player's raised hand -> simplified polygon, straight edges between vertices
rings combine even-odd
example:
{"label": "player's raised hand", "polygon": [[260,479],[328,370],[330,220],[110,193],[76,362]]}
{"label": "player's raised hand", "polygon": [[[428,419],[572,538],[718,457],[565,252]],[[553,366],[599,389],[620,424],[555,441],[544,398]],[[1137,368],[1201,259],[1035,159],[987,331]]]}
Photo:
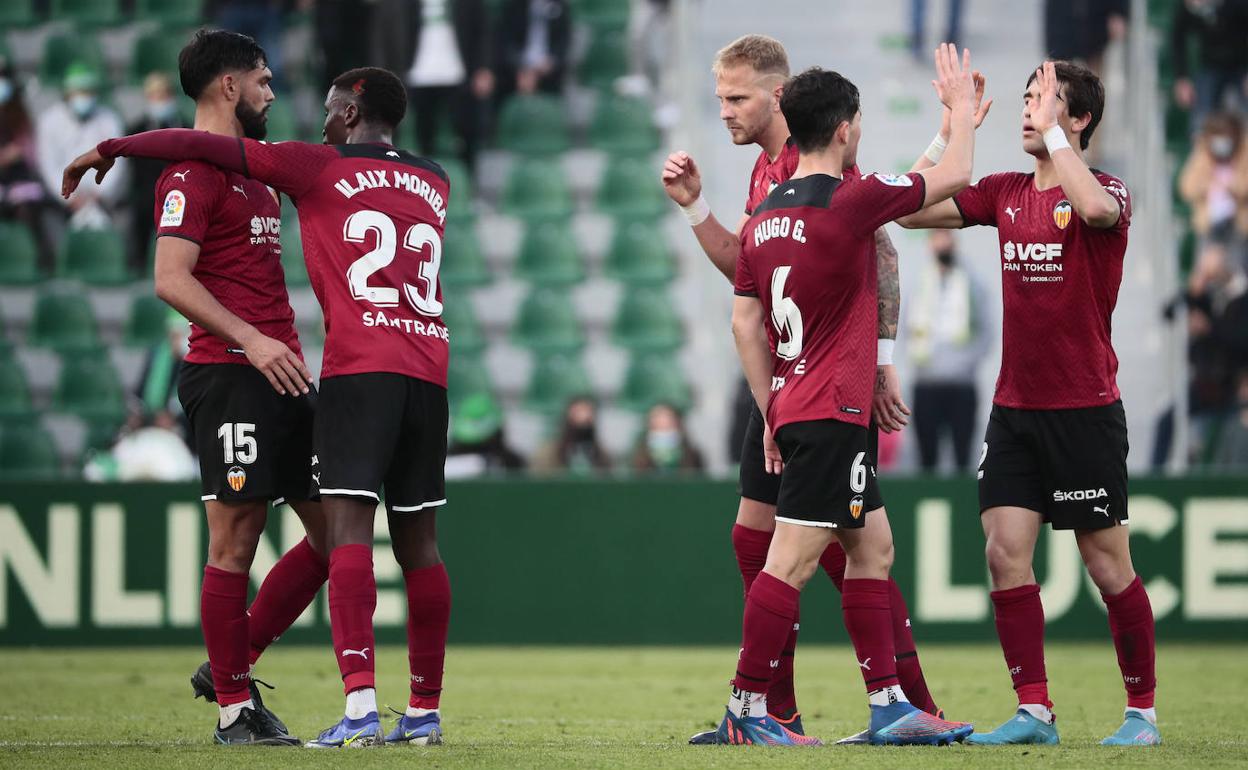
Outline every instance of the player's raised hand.
{"label": "player's raised hand", "polygon": [[1046,61],[1036,71],[1036,82],[1039,93],[1038,98],[1032,101],[1029,106],[1029,115],[1031,124],[1035,131],[1042,134],[1049,128],[1058,124],[1057,112],[1058,100],[1058,82],[1054,62]]}
{"label": "player's raised hand", "polygon": [[[975,89],[975,110],[973,124],[976,130],[980,127],[986,118],[993,103],[991,98],[984,100],[984,95],[986,87],[986,77],[976,69],[972,74],[972,78]],[[942,117],[941,136],[947,140],[951,132],[951,111],[946,106],[942,111]]]}
{"label": "player's raised hand", "polygon": [[286,345],[282,341],[257,333],[243,343],[243,351],[250,363],[265,376],[277,392],[281,395],[307,393],[313,380],[304,362]]}
{"label": "player's raised hand", "polygon": [[873,417],[880,429],[887,433],[899,431],[909,423],[907,418],[911,413],[901,394],[900,381],[893,365],[877,366],[876,382],[873,397]]}
{"label": "player's raised hand", "polygon": [[101,184],[105,176],[115,163],[115,159],[103,157],[96,148],[92,149],[76,158],[64,169],[61,192],[62,197],[68,199],[77,188],[83,176],[91,169],[96,169],[95,182]]}
{"label": "player's raised hand", "polygon": [[965,48],[959,61],[957,46],[945,42],[936,49],[935,54],[936,79],[932,81],[943,104],[952,110],[960,104],[974,106],[975,86],[970,61],[970,50]]}
{"label": "player's raised hand", "polygon": [[765,423],[763,433],[764,471],[769,474],[780,475],[783,469],[783,460],[769,425]]}
{"label": "player's raised hand", "polygon": [[703,190],[699,171],[693,159],[687,152],[679,151],[669,155],[664,164],[661,174],[662,184],[669,197],[680,206],[689,206],[697,200]]}

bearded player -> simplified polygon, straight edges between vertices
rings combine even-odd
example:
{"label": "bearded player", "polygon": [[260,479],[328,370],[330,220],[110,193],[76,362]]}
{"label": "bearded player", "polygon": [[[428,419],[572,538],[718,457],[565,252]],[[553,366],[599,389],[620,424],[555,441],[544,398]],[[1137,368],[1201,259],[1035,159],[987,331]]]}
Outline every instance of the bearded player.
{"label": "bearded player", "polygon": [[933,168],[903,177],[870,173],[843,185],[844,170],[855,165],[861,132],[858,90],[841,75],[814,67],[789,81],[780,105],[801,156],[791,179],[777,186],[745,224],[735,286],[733,333],[750,388],[782,455],[783,470],[776,509],[776,527],[765,565],[747,594],[741,651],[727,711],[718,731],[721,742],[761,745],[809,745],[818,741],[793,734],[768,714],[767,685],[796,616],[800,592],[833,539],[839,541],[848,558],[842,589],[843,617],[864,678],[870,706],[868,741],[873,744],[944,744],[963,739],[973,728],[938,718],[910,704],[899,682],[892,620],[889,573],[893,555],[892,534],[883,510],[868,443],[876,342],[877,279],[874,234],[885,223],[954,194],[969,182],[974,138],[975,86],[967,52],[960,63],[954,46],[945,45],[937,53],[937,87],[953,114],[953,132],[945,158]]}
{"label": "bearded player", "polygon": [[[450,584],[437,548],[433,513],[446,502],[444,474],[448,417],[446,390],[449,334],[441,320],[442,300],[438,274],[450,182],[439,165],[394,147],[391,139],[407,108],[404,85],[392,72],[363,67],[336,77],[326,99],[325,146],[290,141],[272,145],[175,128],[106,141],[67,167],[63,189],[68,193],[90,167],[102,175],[119,155],[200,160],[265,183],[292,197],[299,211],[305,258],[314,290],[324,310],[326,339],[316,426],[317,485],[325,513],[329,554],[329,599],[332,635],[347,700],[343,718],[306,745],[313,748],[440,743],[442,732],[439,707],[450,605]],[[384,739],[377,710],[373,618],[377,597],[373,563],[374,514],[384,487],[393,552],[404,574],[408,601],[409,707]]]}
{"label": "bearded player", "polygon": [[[1111,344],[1111,318],[1120,286],[1131,215],[1131,198],[1122,180],[1087,166],[1083,155],[1102,116],[1105,92],[1098,77],[1085,67],[1065,62],[1046,62],[1028,78],[1022,114],[1022,148],[1036,160],[1033,173],[1011,172],[989,175],[955,197],[899,222],[908,227],[996,226],[999,230],[1004,304],[1002,363],[978,472],[981,521],[986,537],[996,627],[1019,703],[1017,713],[995,730],[971,737],[975,744],[1058,744],[1059,738],[1048,690],[1043,647],[1044,614],[1033,566],[1034,548],[1042,525],[1073,531],[1089,575],[1102,593],[1127,697],[1124,723],[1101,743],[1109,745],[1155,745],[1162,741],[1156,725],[1154,620],[1147,593],[1132,564],[1127,523],[1127,427],[1116,379],[1117,359]],[[930,165],[930,157],[916,162],[916,169]]]}

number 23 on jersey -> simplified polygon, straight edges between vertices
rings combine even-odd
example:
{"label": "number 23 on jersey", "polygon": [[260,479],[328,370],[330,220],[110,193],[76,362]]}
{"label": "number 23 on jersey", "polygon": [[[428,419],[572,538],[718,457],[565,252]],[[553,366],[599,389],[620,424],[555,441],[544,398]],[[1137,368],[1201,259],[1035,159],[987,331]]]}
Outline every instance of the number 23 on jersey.
{"label": "number 23 on jersey", "polygon": [[[352,213],[344,223],[343,236],[348,243],[364,243],[371,232],[375,238],[375,247],[352,263],[345,274],[354,299],[382,308],[398,307],[400,300],[400,292],[398,287],[370,284],[369,279],[375,273],[392,264],[395,259],[399,244],[396,226],[390,217],[379,211],[363,210]],[[443,310],[443,304],[437,300],[438,276],[441,261],[442,241],[435,229],[427,223],[417,223],[408,228],[401,244],[405,251],[420,254],[428,247],[428,258],[420,263],[415,279],[420,285],[402,282],[402,291],[409,304],[420,314],[429,317],[439,317]]]}

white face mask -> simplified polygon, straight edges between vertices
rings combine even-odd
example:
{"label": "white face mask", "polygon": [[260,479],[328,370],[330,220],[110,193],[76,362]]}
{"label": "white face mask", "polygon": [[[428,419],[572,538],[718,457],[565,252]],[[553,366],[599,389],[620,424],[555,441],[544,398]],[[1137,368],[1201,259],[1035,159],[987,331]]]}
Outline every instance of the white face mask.
{"label": "white face mask", "polygon": [[97,100],[95,96],[90,94],[78,93],[73,95],[68,98],[67,103],[72,112],[80,119],[84,119],[90,115],[96,106]]}
{"label": "white face mask", "polygon": [[177,111],[176,103],[172,100],[164,100],[160,101],[151,101],[146,103],[146,113],[149,119],[155,122],[160,123],[171,119],[176,115]]}
{"label": "white face mask", "polygon": [[1229,158],[1232,154],[1234,147],[1234,141],[1231,136],[1221,135],[1210,137],[1209,144],[1210,150],[1214,157],[1223,160]]}

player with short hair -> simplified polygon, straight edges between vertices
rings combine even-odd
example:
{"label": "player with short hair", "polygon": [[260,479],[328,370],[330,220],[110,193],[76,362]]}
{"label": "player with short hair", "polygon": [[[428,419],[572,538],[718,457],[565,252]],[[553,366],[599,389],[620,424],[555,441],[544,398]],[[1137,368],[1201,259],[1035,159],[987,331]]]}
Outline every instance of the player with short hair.
{"label": "player with short hair", "polygon": [[766,745],[807,745],[818,741],[793,734],[768,714],[767,686],[796,616],[800,592],[834,538],[844,547],[847,563],[842,590],[843,616],[868,690],[871,715],[867,741],[874,744],[942,744],[965,738],[972,726],[943,720],[910,704],[898,680],[890,605],[889,571],[893,553],[892,534],[883,512],[868,443],[876,337],[877,285],[874,233],[887,222],[948,197],[970,182],[976,90],[967,52],[959,63],[956,47],[945,45],[936,53],[937,84],[943,100],[953,108],[953,133],[945,159],[930,170],[901,177],[872,173],[843,184],[844,169],[855,165],[861,132],[858,90],[842,75],[813,67],[790,80],[779,102],[800,155],[792,177],[775,188],[744,225],[735,283],[733,332],[747,380],[782,456],[783,469],[776,507],[776,526],[765,566],[750,588],[744,613],[742,646],[727,712],[718,730],[721,742]]}
{"label": "player with short hair", "polygon": [[[1111,319],[1120,286],[1131,215],[1131,198],[1122,180],[1087,166],[1083,154],[1102,116],[1105,92],[1098,77],[1087,68],[1066,62],[1046,62],[1028,78],[1022,113],[1022,148],[1035,159],[1035,171],[991,174],[949,200],[898,221],[905,226],[948,228],[984,225],[997,227],[1000,239],[1004,310],[1002,363],[978,472],[981,521],[985,533],[997,632],[1019,701],[1019,711],[997,729],[971,738],[977,744],[1059,743],[1048,690],[1043,648],[1044,614],[1032,562],[1039,531],[1046,522],[1056,530],[1073,530],[1089,576],[1102,593],[1127,695],[1125,719],[1119,730],[1102,742],[1111,745],[1152,745],[1160,743],[1154,707],[1155,677],[1154,619],[1147,593],[1132,565],[1127,524],[1127,427],[1116,379],[1118,362],[1111,343]],[[915,164],[919,169],[939,157],[940,136],[927,157]]]}
{"label": "player with short hair", "polygon": [[[201,622],[209,659],[191,679],[197,695],[219,703],[219,715],[214,738],[219,744],[298,744],[262,701],[249,673],[263,651],[299,617],[327,579],[324,521],[319,503],[310,500],[314,391],[302,355],[280,261],[280,206],[274,194],[261,182],[198,161],[171,163],[156,183],[155,289],[158,296],[191,321],[190,347],[179,373],[178,396],[191,426],[191,439],[199,459],[210,541],[201,594]],[[195,128],[221,136],[224,142],[265,137],[267,111],[273,99],[265,52],[251,37],[222,30],[200,30],[178,56],[182,90],[196,102]],[[290,502],[302,521],[308,536],[281,557],[265,579],[251,607],[247,608],[248,576],[270,503]]]}
{"label": "player with short hair", "polygon": [[[787,52],[777,39],[752,33],[737,39],[717,52],[713,66],[722,117],[735,145],[759,144],[761,150],[752,173],[744,212],[732,233],[715,218],[702,196],[702,180],[695,160],[683,151],[669,155],[661,176],[667,193],[687,214],[694,233],[711,262],[732,282],[741,248],[739,236],[744,224],[773,188],[789,179],[798,163],[798,152],[779,104],[790,72]],[[776,503],[779,488],[778,459],[760,411],[751,399],[739,470],[739,506],[731,537],[746,595],[764,564],[775,527]],[[891,357],[897,330],[900,302],[897,253],[883,226],[875,234],[879,286],[878,351],[873,417],[887,431],[903,428],[909,411],[900,396],[900,388]],[[889,583],[898,667],[904,691],[914,704],[934,714],[940,713],[928,690],[910,628],[908,607],[895,581]],[[794,690],[793,669],[799,622],[795,622],[768,690],[771,715],[798,735],[804,732]],[[832,542],[819,561],[839,591],[844,577],[845,555],[839,543]],[[716,730],[695,734],[690,743],[703,744],[716,742]],[[879,434],[871,427],[869,455],[875,457]],[[841,742],[865,742],[865,732]],[[845,180],[856,176],[857,168],[846,168]],[[772,455],[764,456],[764,445]]]}
{"label": "player with short hair", "polygon": [[116,155],[198,159],[267,183],[294,200],[299,211],[304,252],[314,290],[324,310],[326,337],[319,406],[315,427],[316,481],[326,518],[329,559],[329,599],[332,634],[347,701],[344,718],[307,745],[311,747],[366,746],[383,742],[375,691],[375,646],[372,620],[377,598],[372,555],[375,512],[383,486],[393,550],[407,587],[410,684],[409,707],[383,741],[406,744],[438,743],[442,739],[439,707],[450,605],[450,585],[436,545],[434,511],[446,502],[444,475],[448,420],[446,388],[449,334],[441,319],[442,295],[438,277],[450,183],[440,165],[392,146],[392,136],[406,109],[406,92],[397,75],[370,66],[346,72],[335,79],[326,98],[325,146],[290,141],[272,145],[171,128],[104,142],[66,168],[66,191],[90,168],[106,170]]}

